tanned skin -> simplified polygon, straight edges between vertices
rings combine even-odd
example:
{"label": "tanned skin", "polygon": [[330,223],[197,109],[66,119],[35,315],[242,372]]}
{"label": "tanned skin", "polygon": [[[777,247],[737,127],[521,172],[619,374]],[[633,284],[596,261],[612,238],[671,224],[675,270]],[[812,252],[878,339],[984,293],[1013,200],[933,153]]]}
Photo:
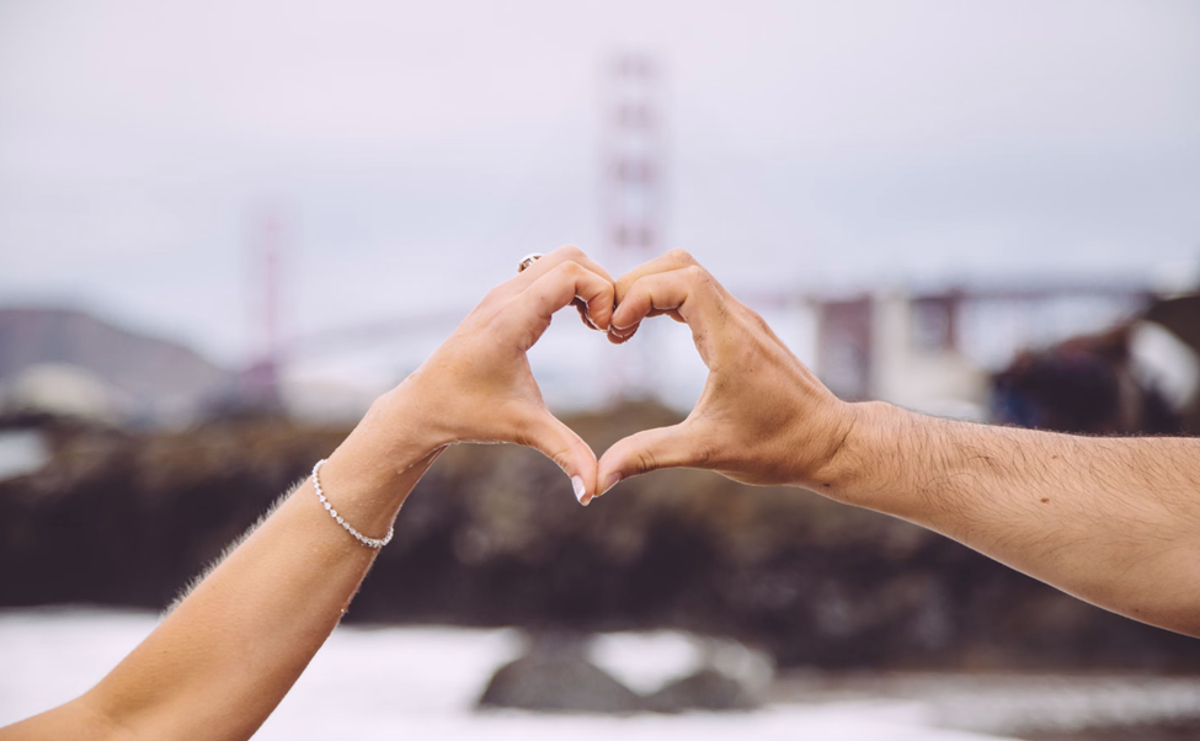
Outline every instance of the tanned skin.
{"label": "tanned skin", "polygon": [[746,483],[790,485],[810,489],[838,501],[894,515],[942,533],[1012,567],[1099,606],[1174,631],[1200,637],[1200,440],[1175,438],[1095,438],[959,422],[919,415],[882,403],[845,403],[826,389],[753,312],[736,300],[686,252],[674,251],[620,278],[610,340],[625,343],[645,318],[663,313],[688,324],[710,375],[695,409],[680,425],[637,433],[615,444],[601,456],[598,474],[602,492],[622,479],[656,469],[677,466],[709,469]]}
{"label": "tanned skin", "polygon": [[[556,461],[570,476],[581,504],[626,478],[664,467],[711,469],[741,482],[801,486],[842,502],[887,513],[933,529],[1090,602],[1143,621],[1192,635],[1200,633],[1200,440],[1090,438],[978,425],[921,416],[881,403],[850,404],[835,398],[758,318],[690,257],[678,250],[636,269],[615,283],[602,269],[574,247],[557,250],[492,292],[420,369],[377,402],[322,470],[322,486],[341,514],[367,536],[383,536],[408,494],[445,446],[462,441],[511,442],[535,447]],[[35,739],[246,739],[265,721],[337,624],[376,556],[331,520],[307,480],[183,600],[155,631],[90,692],[64,705],[0,731],[0,741]],[[630,340],[642,320],[663,313],[688,324],[710,375],[695,409],[679,426],[641,431],[617,443],[597,461],[589,447],[546,409],[525,355],[548,327],[552,313],[578,300],[588,325],[604,330],[615,344]]]}

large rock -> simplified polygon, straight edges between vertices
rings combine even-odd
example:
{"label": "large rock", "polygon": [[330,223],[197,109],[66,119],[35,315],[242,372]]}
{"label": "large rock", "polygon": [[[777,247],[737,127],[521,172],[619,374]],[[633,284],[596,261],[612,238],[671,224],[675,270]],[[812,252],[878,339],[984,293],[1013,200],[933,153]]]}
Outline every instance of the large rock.
{"label": "large rock", "polygon": [[558,633],[543,633],[533,637],[527,655],[501,667],[494,674],[478,702],[479,708],[511,708],[544,712],[611,713],[631,713],[642,709],[642,698],[587,659],[587,639],[581,635]]}
{"label": "large rock", "polygon": [[720,711],[750,711],[762,705],[742,682],[712,667],[704,667],[687,677],[671,682],[646,699],[645,707],[656,712],[675,713],[691,710]]}

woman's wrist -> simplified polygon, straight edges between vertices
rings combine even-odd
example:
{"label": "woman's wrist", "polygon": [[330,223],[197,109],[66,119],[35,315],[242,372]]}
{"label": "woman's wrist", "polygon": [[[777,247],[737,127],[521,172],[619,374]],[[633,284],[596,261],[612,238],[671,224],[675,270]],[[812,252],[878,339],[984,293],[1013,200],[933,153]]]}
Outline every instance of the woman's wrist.
{"label": "woman's wrist", "polygon": [[[451,441],[423,416],[432,410],[423,409],[412,389],[402,384],[375,401],[361,421],[331,456],[322,470],[322,484],[331,491],[354,492],[356,497],[373,500],[386,507],[401,504],[431,459]],[[421,469],[414,476],[414,469]]]}
{"label": "woman's wrist", "polygon": [[397,472],[401,472],[430,454],[457,441],[447,419],[453,415],[438,393],[422,384],[422,374],[419,370],[390,391],[377,398],[359,425],[381,445],[397,464]]}

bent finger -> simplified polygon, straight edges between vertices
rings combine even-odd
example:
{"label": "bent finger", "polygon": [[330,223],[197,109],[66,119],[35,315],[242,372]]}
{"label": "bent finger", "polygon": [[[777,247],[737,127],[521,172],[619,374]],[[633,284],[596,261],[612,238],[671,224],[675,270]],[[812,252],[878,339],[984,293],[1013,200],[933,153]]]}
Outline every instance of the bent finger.
{"label": "bent finger", "polygon": [[640,265],[623,274],[615,283],[616,289],[616,301],[620,303],[632,285],[640,279],[654,274],[672,272],[691,267],[703,267],[687,250],[673,249],[654,259]]}
{"label": "bent finger", "polygon": [[695,331],[703,331],[711,322],[711,317],[720,312],[722,297],[707,272],[696,265],[679,270],[648,275],[638,279],[628,288],[611,317],[611,330],[619,336],[648,317],[666,313],[687,322]]}
{"label": "bent finger", "polygon": [[514,442],[537,450],[552,460],[570,477],[574,494],[581,505],[587,506],[597,493],[596,482],[597,463],[594,452],[577,434],[549,412],[545,411],[525,421],[518,437]]}
{"label": "bent finger", "polygon": [[563,262],[534,282],[519,295],[518,299],[532,311],[535,318],[544,322],[541,331],[547,326],[552,315],[560,309],[578,299],[585,303],[591,322],[599,328],[607,330],[612,316],[614,290],[611,281],[575,262]]}
{"label": "bent finger", "polygon": [[574,245],[566,245],[546,254],[532,263],[511,280],[515,293],[525,289],[560,265],[567,262],[575,262],[606,279],[611,283],[615,282],[611,275],[604,268],[591,258],[580,248]]}
{"label": "bent finger", "polygon": [[597,479],[600,496],[622,480],[663,468],[688,467],[704,467],[705,459],[692,428],[686,420],[678,425],[641,431],[616,442],[601,456],[598,464]]}

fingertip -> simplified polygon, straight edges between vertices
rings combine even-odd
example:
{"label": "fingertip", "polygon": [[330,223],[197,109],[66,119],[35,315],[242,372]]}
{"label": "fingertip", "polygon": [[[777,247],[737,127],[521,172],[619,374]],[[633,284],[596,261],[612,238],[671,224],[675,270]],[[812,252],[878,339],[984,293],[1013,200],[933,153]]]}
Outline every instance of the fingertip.
{"label": "fingertip", "polygon": [[582,506],[588,506],[595,495],[588,492],[585,484],[581,476],[573,475],[571,479],[573,490],[576,498]]}
{"label": "fingertip", "polygon": [[608,335],[609,341],[613,344],[623,344],[629,341],[637,332],[637,325],[632,330],[628,330],[626,335],[610,329]]}
{"label": "fingertip", "polygon": [[615,313],[609,323],[609,331],[619,337],[627,338],[631,336],[636,332],[640,325],[640,321],[632,322],[624,326],[619,325],[612,319],[615,319]]}
{"label": "fingertip", "polygon": [[538,450],[556,463],[569,478],[576,498],[582,504],[589,502],[594,494],[598,462],[593,450],[581,437],[547,410],[543,410],[523,423],[523,432],[514,437],[513,441]]}
{"label": "fingertip", "polygon": [[602,330],[608,330],[615,309],[614,290],[610,277],[600,275],[585,265],[574,264],[584,272],[576,277],[576,294],[574,298],[582,313],[586,313],[585,320],[595,328]]}
{"label": "fingertip", "polygon": [[627,463],[627,456],[623,452],[628,446],[624,440],[617,442],[600,457],[597,464],[597,496],[602,496],[623,480],[636,475],[637,471],[626,471]]}
{"label": "fingertip", "polygon": [[600,480],[601,482],[596,496],[602,496],[610,490],[622,480],[622,475],[618,472],[615,471],[610,473],[604,478]]}
{"label": "fingertip", "polygon": [[610,328],[619,332],[627,331],[631,326],[637,323],[630,315],[628,308],[623,304],[618,304],[610,316],[609,321]]}
{"label": "fingertip", "polygon": [[603,331],[608,331],[611,327],[611,321],[613,314],[611,293],[606,296],[599,297],[587,304],[587,312],[589,321],[593,324],[593,328]]}
{"label": "fingertip", "polygon": [[596,299],[597,305],[597,317],[602,324],[603,328],[607,330],[611,325],[612,320],[616,312],[617,307],[615,286],[609,277],[606,287],[601,296]]}
{"label": "fingertip", "polygon": [[575,301],[573,302],[584,325],[589,329],[603,331],[592,319],[589,314],[588,305],[577,297]]}

